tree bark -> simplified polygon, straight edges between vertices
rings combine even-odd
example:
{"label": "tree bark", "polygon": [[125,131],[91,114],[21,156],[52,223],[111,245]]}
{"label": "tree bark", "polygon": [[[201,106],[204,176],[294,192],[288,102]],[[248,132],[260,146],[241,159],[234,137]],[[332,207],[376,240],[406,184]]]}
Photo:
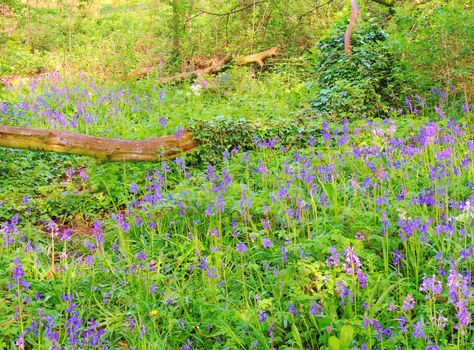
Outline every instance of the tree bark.
{"label": "tree bark", "polygon": [[172,8],[172,26],[171,24],[172,30],[172,55],[177,61],[181,60],[181,17],[180,5],[179,0],[171,0],[170,4]]}
{"label": "tree bark", "polygon": [[26,1],[26,2],[27,28],[27,45],[31,50],[31,28],[30,9],[30,4],[29,0]]}
{"label": "tree bark", "polygon": [[356,1],[357,0],[350,0],[351,8],[351,15],[350,22],[346,31],[344,39],[344,47],[346,55],[349,59],[352,53],[350,39],[351,41],[351,35],[356,23],[358,17],[359,11]]}
{"label": "tree bark", "polygon": [[38,151],[44,151],[94,157],[100,162],[120,162],[124,161],[143,162],[151,162],[172,159],[192,151],[198,146],[197,142],[193,140],[193,135],[185,131],[181,137],[173,136],[168,136],[153,138],[145,140],[130,140],[110,139],[63,131],[33,129],[18,127],[0,125],[0,147],[27,149]]}

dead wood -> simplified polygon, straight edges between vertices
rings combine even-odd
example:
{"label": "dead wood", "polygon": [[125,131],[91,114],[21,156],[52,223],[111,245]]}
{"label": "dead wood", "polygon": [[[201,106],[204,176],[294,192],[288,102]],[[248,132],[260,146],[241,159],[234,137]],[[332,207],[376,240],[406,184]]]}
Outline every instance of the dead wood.
{"label": "dead wood", "polygon": [[0,125],[0,147],[27,149],[38,151],[44,151],[93,157],[97,159],[101,162],[112,162],[131,161],[135,162],[148,161],[157,161],[169,159],[173,159],[179,156],[192,151],[198,146],[191,133],[185,132],[181,137],[173,136],[167,136],[152,138],[145,140],[131,140],[111,139],[86,135],[77,133],[62,131],[34,129]]}
{"label": "dead wood", "polygon": [[[232,60],[233,56],[231,53],[222,58],[215,63],[205,68],[195,70],[181,73],[176,75],[163,78],[157,83],[163,84],[183,81],[192,78],[199,78],[209,74],[213,74],[225,69],[227,64]],[[238,65],[245,65],[255,63],[262,67],[264,66],[264,61],[269,58],[276,57],[279,53],[279,47],[274,47],[267,50],[254,54],[242,57],[237,62]],[[146,77],[157,68],[153,67],[146,67],[142,69],[132,72],[129,76],[138,80]]]}
{"label": "dead wood", "polygon": [[278,47],[274,47],[256,54],[245,56],[239,59],[238,64],[239,65],[246,65],[251,63],[255,63],[262,67],[264,66],[264,61],[269,58],[276,57],[279,53],[279,49]]}

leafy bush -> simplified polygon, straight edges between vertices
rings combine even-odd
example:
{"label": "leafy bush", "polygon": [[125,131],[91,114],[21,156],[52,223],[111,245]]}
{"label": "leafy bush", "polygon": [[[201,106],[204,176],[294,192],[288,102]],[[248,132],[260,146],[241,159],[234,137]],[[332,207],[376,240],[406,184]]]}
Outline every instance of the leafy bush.
{"label": "leafy bush", "polygon": [[36,73],[42,71],[42,61],[41,57],[33,55],[28,48],[19,41],[14,39],[10,39],[2,43],[0,39],[0,77],[9,75],[10,74],[26,75]]}
{"label": "leafy bush", "polygon": [[415,7],[403,7],[397,8],[397,14],[394,19],[390,44],[410,69],[412,74],[416,80],[416,86],[423,90],[429,90],[434,86],[443,89],[447,96],[452,95],[462,96],[465,102],[471,99],[474,92],[474,86],[472,82],[473,71],[472,58],[472,49],[474,45],[474,9],[465,2],[452,1],[448,2],[431,1],[425,4]]}
{"label": "leafy bush", "polygon": [[386,114],[390,104],[396,101],[395,93],[400,84],[395,74],[400,67],[398,60],[390,53],[386,44],[388,36],[375,21],[373,18],[368,17],[358,23],[351,39],[352,51],[352,56],[347,58],[344,51],[344,35],[347,25],[346,21],[338,21],[333,27],[329,35],[318,43],[314,59],[316,59],[313,82],[316,90],[311,106],[319,113],[323,115],[331,115],[335,114],[351,118],[361,117],[365,114],[369,116]]}
{"label": "leafy bush", "polygon": [[316,121],[312,121],[305,118],[299,118],[271,120],[262,120],[255,122],[243,118],[238,120],[221,116],[217,116],[210,120],[202,120],[190,121],[189,128],[194,133],[194,139],[201,143],[200,147],[193,155],[193,161],[194,165],[200,164],[217,163],[222,161],[222,155],[238,150],[243,151],[254,150],[260,148],[278,149],[282,146],[288,148],[307,144],[311,134],[319,134],[320,125],[316,125]]}

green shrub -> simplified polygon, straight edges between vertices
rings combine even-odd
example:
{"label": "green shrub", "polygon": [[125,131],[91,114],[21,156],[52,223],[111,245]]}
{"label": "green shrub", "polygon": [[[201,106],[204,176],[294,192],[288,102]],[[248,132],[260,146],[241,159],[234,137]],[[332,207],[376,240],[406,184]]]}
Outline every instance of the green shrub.
{"label": "green shrub", "polygon": [[431,1],[413,8],[407,6],[397,8],[397,13],[394,19],[391,33],[390,44],[394,52],[398,54],[410,69],[412,74],[416,79],[416,86],[421,90],[429,91],[434,86],[441,88],[449,95],[462,97],[463,102],[471,100],[474,89],[472,78],[473,74],[472,55],[472,49],[474,45],[474,10],[468,2],[458,1],[441,2],[437,1]]}
{"label": "green shrub", "polygon": [[343,117],[354,118],[362,117],[364,114],[368,116],[384,115],[396,100],[396,92],[400,85],[396,72],[400,69],[398,59],[391,54],[386,44],[388,36],[373,18],[368,17],[359,21],[351,38],[352,56],[347,59],[344,49],[344,35],[347,25],[347,20],[337,21],[328,35],[318,43],[314,59],[316,60],[313,85],[317,89],[311,104],[317,113],[328,116],[336,114]]}
{"label": "green shrub", "polygon": [[[33,55],[26,45],[23,44],[15,38],[9,38],[4,43],[0,42],[0,77],[4,77],[11,74],[25,75],[32,74],[42,71],[43,68],[42,59],[39,55]],[[0,80],[0,86],[2,83]]]}
{"label": "green shrub", "polygon": [[190,160],[195,166],[218,163],[222,161],[222,155],[236,150],[245,151],[261,148],[279,149],[281,147],[289,148],[306,146],[312,136],[320,134],[320,122],[300,116],[294,116],[291,118],[285,118],[269,120],[263,120],[253,121],[242,118],[237,120],[219,115],[210,120],[190,120],[188,127],[194,136],[194,139],[200,143],[200,147],[192,155]]}

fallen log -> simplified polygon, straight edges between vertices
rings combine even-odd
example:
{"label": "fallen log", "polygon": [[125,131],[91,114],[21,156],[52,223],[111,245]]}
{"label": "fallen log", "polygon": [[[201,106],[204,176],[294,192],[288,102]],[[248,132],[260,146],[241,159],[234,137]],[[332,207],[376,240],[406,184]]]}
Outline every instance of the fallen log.
{"label": "fallen log", "polygon": [[274,47],[256,54],[245,56],[239,59],[238,64],[239,65],[246,65],[251,63],[255,63],[262,67],[264,66],[264,61],[269,58],[276,57],[279,53],[279,49],[278,47]]}
{"label": "fallen log", "polygon": [[197,142],[193,140],[193,135],[186,131],[181,135],[157,137],[144,140],[129,140],[111,139],[64,131],[33,129],[11,126],[0,125],[0,147],[26,149],[38,151],[47,151],[60,153],[94,157],[100,162],[113,162],[132,161],[136,162],[147,161],[153,162],[163,160],[172,159],[192,151],[198,146]]}
{"label": "fallen log", "polygon": [[[187,72],[183,72],[179,74],[161,79],[158,83],[162,84],[182,81],[190,78],[197,77],[195,78],[201,77],[207,74],[213,74],[223,70],[228,63],[232,60],[233,54],[229,54],[211,66],[205,68]],[[264,62],[266,59],[278,56],[279,52],[279,47],[274,47],[267,50],[254,54],[242,57],[238,60],[237,65],[245,65],[255,63],[262,67],[264,66]],[[152,67],[146,67],[141,70],[130,73],[130,77],[134,78],[138,80],[147,77],[156,68]]]}
{"label": "fallen log", "polygon": [[138,70],[134,70],[129,73],[129,78],[133,78],[137,80],[138,80],[142,79],[146,77],[157,68],[153,66],[148,66]]}
{"label": "fallen log", "polygon": [[[161,79],[158,83],[163,84],[176,81],[176,82],[188,79],[194,77],[200,77],[206,74],[212,74],[217,72],[223,69],[225,65],[231,61],[233,56],[230,54],[208,67],[187,72],[183,72],[179,74]],[[131,72],[129,76],[134,79],[139,80],[145,78],[152,72],[157,69],[154,67],[145,67],[143,69]]]}
{"label": "fallen log", "polygon": [[194,77],[198,78],[203,76],[207,74],[213,74],[218,72],[224,68],[224,66],[232,60],[232,56],[233,55],[229,54],[214,64],[208,67],[188,72],[184,72],[174,76],[164,78],[158,82],[163,84],[165,83],[176,82],[188,79]]}

